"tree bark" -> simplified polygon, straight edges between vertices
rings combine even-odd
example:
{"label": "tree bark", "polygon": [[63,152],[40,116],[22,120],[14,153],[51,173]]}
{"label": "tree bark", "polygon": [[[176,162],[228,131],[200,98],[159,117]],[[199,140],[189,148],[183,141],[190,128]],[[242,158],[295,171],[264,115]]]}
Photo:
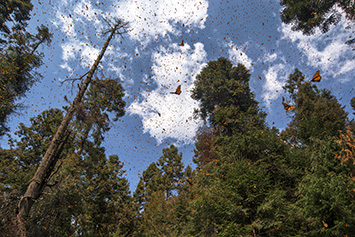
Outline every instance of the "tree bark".
{"label": "tree bark", "polygon": [[108,46],[117,29],[119,29],[121,24],[119,21],[111,30],[110,34],[101,51],[91,68],[86,78],[82,84],[79,91],[72,104],[68,110],[60,125],[53,138],[42,160],[24,195],[21,198],[18,204],[18,209],[17,220],[19,231],[20,236],[24,237],[27,235],[26,226],[26,219],[34,202],[41,196],[42,191],[45,187],[48,181],[47,179],[53,171],[56,163],[60,155],[58,152],[59,148],[64,141],[64,135],[73,116],[75,111],[76,105],[80,103],[84,95],[84,94],[92,80],[92,78]]}

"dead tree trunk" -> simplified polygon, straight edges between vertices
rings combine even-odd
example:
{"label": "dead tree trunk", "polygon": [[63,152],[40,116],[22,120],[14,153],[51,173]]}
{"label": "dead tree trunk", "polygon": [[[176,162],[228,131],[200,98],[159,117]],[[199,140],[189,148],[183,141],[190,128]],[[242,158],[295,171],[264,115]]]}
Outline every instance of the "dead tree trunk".
{"label": "dead tree trunk", "polygon": [[17,220],[20,236],[27,236],[26,229],[26,220],[29,214],[31,208],[33,204],[41,195],[42,191],[45,187],[48,181],[48,178],[52,172],[60,155],[58,153],[59,149],[63,144],[66,131],[70,122],[73,117],[75,111],[76,105],[80,103],[84,95],[84,94],[92,80],[92,78],[112,38],[117,30],[126,25],[118,22],[110,30],[110,34],[101,51],[91,68],[86,78],[82,84],[79,91],[72,104],[68,110],[60,125],[53,138],[42,160],[24,195],[21,198],[18,204],[18,209]]}

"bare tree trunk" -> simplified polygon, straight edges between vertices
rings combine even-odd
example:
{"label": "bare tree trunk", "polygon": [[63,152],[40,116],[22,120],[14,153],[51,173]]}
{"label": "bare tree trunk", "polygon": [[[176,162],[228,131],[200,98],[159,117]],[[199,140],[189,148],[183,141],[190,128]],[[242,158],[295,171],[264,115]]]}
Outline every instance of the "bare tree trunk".
{"label": "bare tree trunk", "polygon": [[83,97],[102,58],[109,44],[117,29],[119,29],[121,24],[119,21],[111,30],[111,32],[100,53],[91,68],[85,80],[82,84],[78,93],[63,119],[50,144],[42,160],[24,195],[21,198],[18,204],[18,211],[17,220],[20,236],[26,236],[26,219],[34,202],[41,196],[42,191],[48,182],[48,178],[52,172],[60,155],[58,151],[58,148],[63,145],[64,139],[64,135],[73,116],[75,111],[76,105],[80,103]]}

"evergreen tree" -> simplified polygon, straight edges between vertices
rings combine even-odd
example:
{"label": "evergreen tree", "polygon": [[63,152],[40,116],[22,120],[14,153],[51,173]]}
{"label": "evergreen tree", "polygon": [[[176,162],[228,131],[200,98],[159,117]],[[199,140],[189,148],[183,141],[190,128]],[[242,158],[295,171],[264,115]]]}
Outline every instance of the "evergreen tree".
{"label": "evergreen tree", "polygon": [[181,161],[182,157],[182,153],[178,154],[178,150],[173,144],[169,147],[171,148],[163,149],[163,154],[158,161],[158,166],[161,171],[163,179],[165,191],[166,191],[166,198],[168,198],[172,196],[173,195],[173,191],[177,191],[181,186],[181,180],[183,177],[183,168],[184,170],[183,164]]}
{"label": "evergreen tree", "polygon": [[[198,136],[196,160],[199,165],[199,171],[194,183],[194,191],[191,212],[192,217],[189,226],[190,233],[194,235],[263,235],[270,234],[282,236],[286,233],[278,230],[281,224],[286,221],[287,207],[294,200],[292,196],[296,189],[296,184],[299,173],[295,171],[288,154],[288,147],[278,136],[278,130],[267,128],[265,121],[266,114],[258,109],[258,104],[249,88],[249,81],[250,75],[245,67],[240,64],[235,67],[226,59],[222,58],[214,62],[210,62],[197,78],[196,86],[193,97],[201,102],[201,107],[197,113],[203,118],[209,118],[212,128],[208,133]],[[284,205],[273,212],[271,208],[279,205]],[[217,91],[214,98],[210,88]],[[217,92],[224,92],[220,96]],[[208,157],[214,157],[213,161]]]}
{"label": "evergreen tree", "polygon": [[341,162],[334,155],[339,153],[339,148],[334,141],[339,138],[339,132],[344,132],[347,125],[353,126],[352,122],[348,121],[347,114],[333,95],[327,90],[320,90],[314,85],[309,82],[305,82],[303,74],[297,69],[290,76],[284,88],[288,91],[295,104],[294,114],[291,122],[282,136],[285,140],[293,145],[293,151],[301,155],[300,160],[304,160],[299,167],[304,170],[304,174],[298,185],[296,193],[298,199],[294,206],[293,212],[295,219],[291,222],[293,226],[299,226],[297,234],[302,235],[310,235],[317,236],[321,235],[330,236],[339,236],[348,234],[353,231],[351,228],[353,221],[353,192],[353,181],[347,177],[347,167],[341,165]]}
{"label": "evergreen tree", "polygon": [[143,172],[134,195],[136,201],[140,207],[137,214],[138,218],[137,230],[136,234],[146,236],[175,236],[184,232],[184,226],[188,217],[188,202],[190,198],[191,188],[191,184],[194,174],[190,166],[183,172],[183,166],[181,161],[182,155],[173,144],[169,148],[163,149],[163,156],[160,157],[157,163],[153,163]]}
{"label": "evergreen tree", "polygon": [[[104,153],[105,149],[98,145],[102,141],[87,141],[81,156],[74,152],[79,150],[78,138],[74,137],[75,129],[73,125],[71,136],[61,152],[60,158],[52,174],[48,179],[46,187],[44,187],[41,202],[34,203],[34,207],[30,213],[27,226],[29,236],[69,236],[78,233],[86,235],[104,235],[108,233],[122,235],[129,234],[133,225],[133,201],[129,194],[129,186],[127,181],[124,177],[123,164],[119,161],[117,156],[110,156],[108,160]],[[63,117],[61,111],[57,109],[51,109],[32,119],[30,128],[21,124],[20,129],[16,134],[20,137],[20,141],[10,140],[10,150],[0,150],[2,156],[0,169],[1,191],[1,229],[5,235],[13,236],[16,232],[15,211],[18,200],[25,191],[28,183],[35,171]]]}
{"label": "evergreen tree", "polygon": [[42,56],[37,49],[42,43],[51,43],[51,35],[45,26],[38,27],[36,33],[32,34],[26,31],[28,25],[27,21],[30,20],[30,13],[33,7],[30,0],[19,1],[15,0],[6,0],[0,2],[0,44],[1,48],[0,53],[0,126],[0,137],[8,130],[6,124],[8,117],[20,106],[15,102],[20,98],[28,91],[40,75],[33,71],[43,64],[41,60]]}
{"label": "evergreen tree", "polygon": [[207,164],[215,160],[216,159],[213,145],[214,129],[206,126],[201,126],[198,130],[196,134],[195,150],[193,151],[195,152],[193,160],[197,165],[199,169],[203,167]]}
{"label": "evergreen tree", "polygon": [[[7,221],[3,222],[4,233],[11,234],[16,234],[17,228],[9,231],[13,224],[16,226],[15,217],[15,210],[17,210],[17,203],[19,199],[24,193],[29,182],[34,173],[50,142],[54,133],[58,127],[63,117],[62,112],[58,109],[49,109],[36,117],[30,119],[31,125],[28,127],[21,123],[18,131],[14,133],[19,137],[19,141],[11,139],[9,141],[10,149],[6,150],[1,150],[0,173],[1,175],[1,199],[11,198],[11,202],[7,203],[8,207],[12,207],[12,209],[2,209],[2,216],[7,217]],[[61,150],[65,153],[68,153],[69,146],[62,146]],[[53,179],[48,184],[53,184]],[[72,139],[68,135],[66,139]],[[62,159],[61,155],[58,159]],[[36,233],[34,229],[32,233]]]}
{"label": "evergreen tree", "polygon": [[310,82],[305,82],[303,75],[297,68],[294,73],[290,75],[290,76],[284,87],[289,93],[295,104],[294,115],[289,127],[284,135],[285,139],[292,143],[294,145],[310,145],[312,142],[312,138],[325,139],[328,137],[332,137],[339,136],[339,131],[345,131],[345,126],[353,124],[347,118],[347,114],[334,96],[327,89],[319,90],[316,85],[315,85]]}
{"label": "evergreen tree", "polygon": [[165,197],[164,192],[165,191],[163,178],[161,172],[154,162],[148,166],[148,167],[143,173],[140,179],[134,194],[135,201],[137,202],[138,208],[136,215],[137,215],[137,225],[135,229],[137,235],[141,235],[157,233],[154,231],[159,231],[156,226],[161,224],[165,220],[164,215],[166,212],[166,208],[162,209],[164,205],[165,201]]}
{"label": "evergreen tree", "polygon": [[37,200],[41,195],[41,190],[45,187],[48,178],[52,173],[55,166],[58,160],[58,156],[60,153],[60,147],[65,141],[65,134],[77,108],[80,104],[87,89],[92,81],[92,78],[111,40],[115,34],[121,34],[119,30],[125,30],[126,24],[117,19],[115,23],[109,26],[110,27],[108,31],[109,35],[100,53],[91,68],[82,84],[80,85],[80,89],[72,104],[68,109],[66,113],[47,150],[40,165],[39,166],[26,191],[19,201],[19,212],[17,216],[17,220],[21,234],[21,235],[25,236],[27,231],[25,225],[26,219],[35,200]]}

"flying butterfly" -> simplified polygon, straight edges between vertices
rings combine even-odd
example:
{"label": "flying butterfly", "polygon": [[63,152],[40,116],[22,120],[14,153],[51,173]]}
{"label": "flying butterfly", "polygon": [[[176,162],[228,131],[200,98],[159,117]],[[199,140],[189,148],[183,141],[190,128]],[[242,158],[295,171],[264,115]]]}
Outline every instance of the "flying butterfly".
{"label": "flying butterfly", "polygon": [[180,45],[179,43],[179,46],[184,46],[184,41],[183,39]]}
{"label": "flying butterfly", "polygon": [[320,82],[321,78],[321,76],[319,74],[319,69],[314,75],[311,81],[314,82]]}
{"label": "flying butterfly", "polygon": [[288,111],[295,108],[294,106],[289,105],[284,102],[285,100],[283,96],[282,99],[282,103],[284,107],[285,110]]}
{"label": "flying butterfly", "polygon": [[180,95],[181,93],[181,85],[179,85],[176,89],[176,91],[174,92],[170,92],[171,94],[175,94]]}

